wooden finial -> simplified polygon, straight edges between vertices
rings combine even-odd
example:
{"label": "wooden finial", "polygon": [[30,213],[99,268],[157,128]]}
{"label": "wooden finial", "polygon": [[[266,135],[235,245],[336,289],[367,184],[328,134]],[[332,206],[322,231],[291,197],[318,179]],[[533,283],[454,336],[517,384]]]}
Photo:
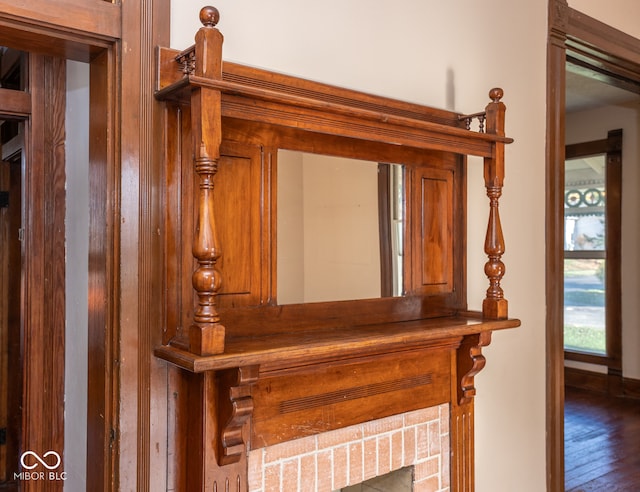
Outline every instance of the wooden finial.
{"label": "wooden finial", "polygon": [[502,98],[504,94],[503,89],[499,88],[494,88],[490,90],[489,95],[490,99],[495,103],[499,102]]}
{"label": "wooden finial", "polygon": [[203,26],[208,28],[212,28],[216,26],[219,20],[220,16],[219,11],[214,7],[210,6],[206,6],[201,9],[199,14],[199,18]]}

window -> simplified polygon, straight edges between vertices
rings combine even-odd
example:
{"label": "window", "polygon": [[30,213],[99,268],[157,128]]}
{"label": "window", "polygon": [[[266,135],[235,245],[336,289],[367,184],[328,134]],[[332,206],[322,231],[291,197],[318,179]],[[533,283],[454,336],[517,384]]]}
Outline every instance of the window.
{"label": "window", "polygon": [[622,130],[610,131],[607,139],[571,145],[566,147],[565,177],[564,298],[564,345],[566,358],[607,365],[611,368],[619,368],[621,356],[620,295],[620,251],[621,155]]}

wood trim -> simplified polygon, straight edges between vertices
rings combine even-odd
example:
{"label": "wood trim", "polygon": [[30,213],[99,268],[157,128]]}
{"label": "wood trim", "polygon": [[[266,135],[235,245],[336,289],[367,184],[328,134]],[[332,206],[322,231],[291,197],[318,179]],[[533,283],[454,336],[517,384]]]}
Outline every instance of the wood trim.
{"label": "wood trim", "polygon": [[611,371],[607,374],[601,373],[570,367],[565,367],[564,371],[565,375],[565,384],[567,386],[619,397],[640,398],[640,380],[629,378],[623,378],[619,371]]}
{"label": "wood trim", "polygon": [[10,116],[24,117],[24,115],[31,113],[31,98],[29,93],[23,91],[6,89],[0,88],[0,108],[2,108],[1,113],[3,117]]}
{"label": "wood trim", "polygon": [[563,214],[564,164],[564,114],[565,66],[567,50],[579,47],[596,61],[603,57],[612,62],[606,68],[613,73],[640,73],[640,41],[624,33],[570,8],[565,0],[550,0],[549,5],[549,31],[547,55],[547,128],[546,183],[547,187],[546,236],[546,295],[547,315],[546,320],[547,384],[547,489],[551,492],[560,492],[564,490],[564,432],[563,428],[564,402],[563,326],[562,267],[563,231],[562,220]]}
{"label": "wood trim", "polygon": [[11,160],[0,162],[0,189],[9,191],[9,209],[0,210],[0,232],[3,236],[0,257],[0,272],[3,276],[3,281],[0,287],[0,307],[7,316],[0,321],[3,339],[3,366],[1,370],[3,393],[7,397],[3,403],[4,419],[2,427],[6,427],[6,441],[0,465],[0,481],[10,480],[13,467],[18,463],[21,438],[23,379],[21,342],[21,289],[12,287],[21,285],[22,265],[21,257],[22,251],[21,241],[15,232],[22,227],[22,196],[23,190],[22,163],[25,151],[22,134],[13,139],[21,143],[11,155]]}
{"label": "wood trim", "polygon": [[[120,10],[120,4],[99,0],[57,0],[53,2],[46,0],[30,0],[26,2],[17,2],[9,0],[0,0],[0,23],[4,28],[5,21],[16,27],[21,32],[49,37],[53,31],[57,37],[67,38],[77,33],[84,37],[89,36],[112,41],[120,38],[121,33]],[[3,33],[0,37],[4,42],[4,38],[14,34],[13,30],[11,33]],[[52,51],[50,46],[47,51]]]}
{"label": "wood trim", "polygon": [[[154,45],[169,43],[169,0],[146,0],[142,2],[111,2],[99,0],[69,0],[17,2],[0,0],[0,43],[28,51],[36,51],[91,63],[92,100],[91,155],[92,176],[97,193],[92,195],[91,212],[92,227],[91,286],[91,393],[95,398],[90,409],[88,490],[166,490],[167,475],[150,471],[166,468],[166,445],[152,446],[150,442],[167,443],[166,429],[152,422],[167,422],[163,405],[152,405],[152,401],[167,401],[166,364],[152,357],[150,347],[160,343],[160,313],[150,300],[160,298],[161,282],[156,281],[152,266],[161,262],[155,238],[159,228],[157,182],[161,169],[158,148],[152,143],[161,140],[161,119],[154,114],[157,107],[149,93],[153,86],[150,75]],[[127,195],[120,186],[121,176],[127,174],[125,180]],[[127,50],[120,50],[119,39],[127,43]],[[117,387],[120,380],[126,383],[122,388]],[[120,258],[124,274],[120,275]]]}
{"label": "wood trim", "polygon": [[622,382],[623,390],[623,394],[626,396],[637,399],[640,399],[640,380],[636,379],[628,378],[623,378]]}
{"label": "wood trim", "polygon": [[114,140],[108,136],[114,123],[112,118],[114,98],[110,90],[115,62],[113,54],[109,49],[94,59],[90,68],[90,116],[98,114],[107,116],[102,118],[90,117],[89,137],[91,142],[89,148],[89,186],[91,190],[89,208],[89,264],[89,302],[88,339],[89,353],[88,364],[87,455],[95,458],[87,460],[87,487],[97,490],[108,490],[111,482],[114,448],[112,442],[114,423],[114,414],[111,402],[115,393],[112,364],[114,347],[111,337],[115,321],[112,312],[115,297],[111,291],[113,284],[112,256],[115,252],[113,222],[110,215],[114,202],[112,191],[114,180]]}
{"label": "wood trim", "polygon": [[594,372],[570,367],[564,367],[565,381],[565,385],[568,386],[605,394],[608,393],[608,378],[607,374]]}
{"label": "wood trim", "polygon": [[113,385],[119,384],[113,403],[117,445],[113,453],[115,482],[111,489],[147,491],[170,489],[167,483],[167,420],[168,378],[166,365],[154,358],[152,348],[162,343],[162,307],[163,290],[162,271],[156,267],[162,263],[162,245],[158,239],[163,222],[160,189],[164,177],[162,149],[157,143],[163,139],[163,124],[159,106],[153,95],[155,46],[168,43],[170,0],[143,0],[138,2],[122,2],[122,46],[126,46],[113,69],[120,74],[120,84],[112,112],[115,127],[119,128],[117,143],[120,151],[112,178],[120,186],[109,209],[122,220],[114,232],[113,243],[118,246],[109,261],[120,263],[120,276],[113,278],[115,304],[110,311],[114,317],[113,345],[118,362]]}
{"label": "wood trim", "polygon": [[[568,12],[568,23],[566,27],[566,33],[569,41],[568,48],[579,47],[583,52],[587,53],[591,61],[605,60],[617,65],[622,69],[629,70],[636,73],[636,80],[640,79],[640,53],[637,48],[638,39],[626,33],[612,27],[596,19],[569,7]],[[610,70],[614,75],[619,71],[611,66]]]}
{"label": "wood trim", "polygon": [[601,373],[570,367],[565,367],[564,370],[566,386],[582,389],[615,396],[632,398],[636,399],[640,399],[640,380],[631,378],[624,378],[618,373],[614,372],[609,374]]}
{"label": "wood trim", "polygon": [[[26,162],[31,168],[23,169],[24,196],[29,197],[24,206],[23,226],[24,233],[23,252],[24,278],[22,304],[22,357],[23,369],[22,436],[21,449],[41,453],[45,450],[64,450],[64,442],[65,282],[65,234],[63,225],[65,220],[65,187],[64,124],[66,97],[65,64],[62,60],[31,54],[29,58],[29,89],[34,113],[26,133]],[[24,490],[37,490],[40,484],[29,481],[22,484]]]}
{"label": "wood trim", "polygon": [[297,367],[312,363],[316,364],[328,360],[341,360],[368,355],[390,352],[396,352],[423,346],[438,346],[444,339],[476,335],[480,336],[485,341],[487,336],[481,333],[517,327],[521,323],[517,320],[486,320],[479,317],[449,317],[390,323],[372,324],[367,326],[351,327],[346,323],[322,330],[316,329],[313,333],[313,342],[309,341],[309,333],[296,334],[290,333],[255,335],[249,340],[245,338],[234,338],[229,341],[224,353],[208,356],[201,356],[170,346],[161,346],[155,350],[156,355],[188,371],[199,372],[215,371],[248,365],[259,365],[274,370],[278,368]]}
{"label": "wood trim", "polygon": [[388,297],[393,295],[393,253],[391,229],[391,206],[393,206],[390,190],[391,176],[391,165],[384,163],[378,163],[378,214],[380,245],[381,297]]}
{"label": "wood trim", "polygon": [[565,0],[550,0],[549,5],[549,34],[547,48],[547,86],[546,175],[545,179],[546,191],[545,227],[546,247],[546,275],[545,292],[547,309],[546,314],[546,414],[547,448],[546,458],[547,470],[547,491],[552,492],[564,492],[564,372],[563,321],[563,260],[564,238],[564,173],[565,147],[564,143],[565,117],[564,109],[565,105],[566,63],[566,25],[568,21],[568,6]]}

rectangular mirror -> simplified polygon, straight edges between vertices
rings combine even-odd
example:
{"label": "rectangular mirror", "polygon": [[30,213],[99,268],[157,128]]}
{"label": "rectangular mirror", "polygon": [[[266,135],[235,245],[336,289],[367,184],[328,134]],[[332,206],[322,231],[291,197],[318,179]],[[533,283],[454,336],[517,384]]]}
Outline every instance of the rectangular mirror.
{"label": "rectangular mirror", "polygon": [[362,299],[403,295],[404,170],[402,165],[359,160],[279,149],[278,153],[277,178],[277,304],[287,304]]}

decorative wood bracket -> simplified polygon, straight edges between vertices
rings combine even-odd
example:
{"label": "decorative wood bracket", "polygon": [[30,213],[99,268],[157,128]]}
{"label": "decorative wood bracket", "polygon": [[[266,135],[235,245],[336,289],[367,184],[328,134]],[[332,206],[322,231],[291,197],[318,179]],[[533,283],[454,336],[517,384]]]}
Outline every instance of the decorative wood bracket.
{"label": "decorative wood bracket", "polygon": [[218,442],[217,462],[221,466],[238,462],[247,448],[244,432],[245,425],[252,416],[254,406],[251,394],[251,385],[258,381],[259,366],[253,365],[224,371],[219,373],[219,400],[218,421],[220,425],[220,434]]}
{"label": "decorative wood bracket", "polygon": [[474,377],[484,368],[486,361],[485,357],[481,353],[482,347],[488,346],[491,341],[491,331],[484,331],[477,334],[465,336],[460,346],[457,350],[457,377],[458,405],[463,405],[471,402],[476,392],[474,384]]}

